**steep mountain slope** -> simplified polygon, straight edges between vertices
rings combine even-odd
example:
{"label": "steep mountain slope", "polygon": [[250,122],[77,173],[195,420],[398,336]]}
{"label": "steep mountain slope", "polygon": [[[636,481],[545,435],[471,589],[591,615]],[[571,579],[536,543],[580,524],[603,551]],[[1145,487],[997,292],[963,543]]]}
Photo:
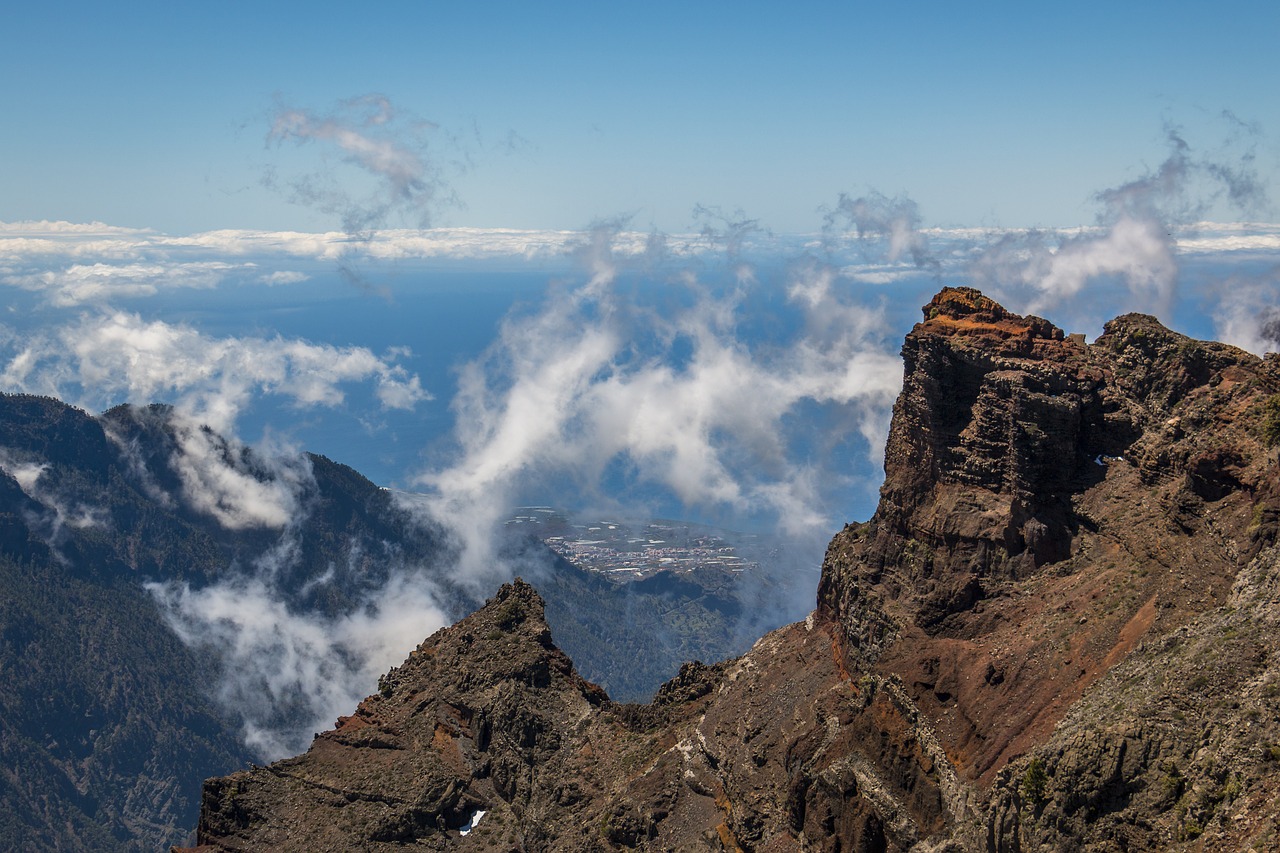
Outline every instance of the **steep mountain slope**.
{"label": "steep mountain slope", "polygon": [[[300,457],[296,464],[305,475],[295,492],[306,505],[288,525],[229,525],[189,500],[177,470],[182,427],[165,407],[115,409],[98,419],[53,399],[5,395],[0,402],[0,670],[0,749],[5,757],[0,796],[5,816],[0,838],[15,849],[153,849],[187,836],[194,822],[199,793],[190,776],[230,770],[253,757],[242,744],[239,719],[213,698],[220,660],[187,646],[172,632],[143,582],[182,581],[198,587],[258,560],[281,541],[283,527],[300,552],[277,564],[298,574],[292,605],[326,613],[353,606],[386,569],[391,551],[424,561],[440,550],[431,533],[391,513],[388,495],[351,471],[321,457]],[[259,465],[250,452],[207,433],[205,437],[226,457],[220,467],[255,483],[272,484],[281,474]],[[304,582],[336,566],[324,586]]]}
{"label": "steep mountain slope", "polygon": [[[547,618],[560,648],[570,654],[580,672],[620,701],[647,701],[684,661],[699,658],[718,660],[742,653],[763,630],[781,623],[778,589],[765,577],[745,577],[726,570],[703,568],[685,573],[660,572],[647,579],[618,583],[597,572],[580,569],[553,554],[552,568],[530,576],[545,599]],[[539,541],[535,546],[546,560],[546,550]]]}
{"label": "steep mountain slope", "polygon": [[[0,843],[5,849],[152,850],[186,839],[196,823],[200,780],[250,763],[236,707],[214,697],[225,662],[216,644],[188,645],[178,638],[144,583],[187,583],[192,589],[247,576],[267,577],[289,611],[316,621],[358,612],[394,572],[422,571],[444,610],[457,617],[479,605],[467,588],[450,581],[451,552],[443,533],[355,471],[318,455],[270,458],[182,418],[166,406],[118,407],[96,418],[55,399],[0,394]],[[649,696],[689,647],[704,653],[730,654],[740,605],[710,574],[690,582],[621,587],[558,560],[540,543],[517,542],[526,563],[544,563],[556,629],[592,664],[591,674],[627,694]],[[281,726],[310,723],[304,708],[281,703],[270,722]]]}
{"label": "steep mountain slope", "polygon": [[[167,840],[181,837],[198,799],[185,774],[230,769],[248,758],[234,726],[206,695],[202,661],[165,628],[155,605],[131,577],[134,565],[169,566],[189,577],[213,571],[217,554],[208,539],[176,518],[161,518],[150,512],[151,502],[128,485],[109,440],[94,419],[55,400],[5,396],[0,428],[5,476],[0,476],[0,750],[4,757],[0,788],[1,836],[11,849],[152,849]],[[106,525],[130,519],[137,536],[116,537]]]}
{"label": "steep mountain slope", "polygon": [[124,583],[105,584],[82,578],[55,562],[23,562],[0,556],[0,801],[0,846],[12,850],[154,850],[161,844],[185,837],[198,801],[198,789],[189,782],[190,774],[225,772],[243,764],[250,756],[241,745],[237,726],[207,695],[207,662],[158,625],[159,616],[150,600]]}
{"label": "steep mountain slope", "polygon": [[711,667],[690,663],[646,705],[618,705],[580,677],[552,642],[537,594],[523,583],[505,587],[480,612],[428,639],[355,710],[300,757],[206,782],[198,838],[207,849],[377,850],[411,843],[428,849],[557,850],[1033,850],[1274,849],[1280,834],[1280,554],[1276,541],[1280,494],[1280,359],[1187,339],[1140,315],[1120,317],[1090,346],[1036,317],[1018,317],[971,289],[945,289],[904,343],[906,374],[886,449],[886,481],[875,517],[837,533],[824,563],[817,610],[804,622],[768,634],[741,658]]}
{"label": "steep mountain slope", "polygon": [[[1037,768],[1028,787],[1013,770],[999,779],[992,845],[1018,850],[1018,823],[1029,821],[1028,841],[1151,850],[1197,834],[1210,819],[1236,843],[1274,831],[1275,810],[1252,811],[1234,823],[1195,804],[1236,774],[1233,796],[1267,797],[1278,783],[1263,743],[1280,736],[1275,704],[1241,711],[1245,682],[1272,683],[1279,675],[1274,645],[1252,630],[1244,657],[1231,660],[1234,679],[1199,672],[1214,656],[1178,639],[1244,620],[1240,609],[1276,613],[1262,589],[1276,570],[1277,465],[1273,448],[1280,362],[1174,334],[1147,316],[1130,315],[1113,320],[1092,347],[1073,342],[1041,320],[1012,316],[973,291],[940,294],[906,342],[907,382],[894,414],[881,506],[871,523],[842,531],[831,544],[818,605],[842,625],[850,658],[859,669],[899,679],[944,744],[955,771],[982,796],[1010,760],[1032,750]],[[1220,703],[1237,706],[1226,713],[1261,739],[1251,757],[1229,772],[1215,748],[1200,757],[1211,777],[1164,786],[1170,756],[1185,774],[1191,729],[1199,733]],[[1200,720],[1186,725],[1182,755],[1152,717],[1189,711]],[[1142,691],[1131,673],[1145,656],[1168,680]],[[1140,645],[1143,654],[1117,668]]]}

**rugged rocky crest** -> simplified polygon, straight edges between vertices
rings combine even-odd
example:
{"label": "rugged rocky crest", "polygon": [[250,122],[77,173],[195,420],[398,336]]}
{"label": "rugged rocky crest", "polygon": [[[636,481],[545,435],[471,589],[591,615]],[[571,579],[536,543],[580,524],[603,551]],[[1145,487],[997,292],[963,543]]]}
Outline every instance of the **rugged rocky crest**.
{"label": "rugged rocky crest", "polygon": [[[360,610],[369,596],[399,571],[435,572],[439,604],[458,618],[482,603],[469,590],[449,583],[449,547],[439,529],[350,468],[318,455],[270,457],[177,416],[171,406],[118,407],[96,417],[53,398],[0,394],[0,850],[153,851],[189,838],[196,821],[202,779],[247,764],[255,755],[244,747],[237,704],[214,697],[223,665],[217,645],[194,647],[181,640],[144,582],[182,582],[198,588],[229,579],[268,575],[283,605],[314,623]],[[743,651],[737,629],[755,594],[727,573],[700,572],[689,580],[665,577],[623,586],[559,560],[539,541],[512,536],[507,554],[529,566],[543,566],[547,613],[561,643],[581,659],[583,668],[619,695],[648,697],[678,665],[685,653],[725,656]],[[236,523],[237,497],[282,484],[288,479],[287,525]],[[282,727],[310,717],[307,704],[282,702],[273,721]]]}
{"label": "rugged rocky crest", "polygon": [[770,633],[739,659],[711,666],[687,664],[650,705],[617,705],[580,677],[551,642],[537,594],[522,582],[504,588],[474,616],[427,639],[356,711],[297,758],[206,782],[198,841],[208,849],[375,850],[411,843],[428,849],[559,850],[1042,850],[1275,849],[1280,842],[1280,558],[1276,543],[1280,504],[1280,361],[1181,336],[1138,314],[1117,318],[1091,346],[1039,318],[1015,316],[972,289],[947,289],[934,298],[903,346],[906,374],[886,450],[886,479],[876,516],[835,535],[824,564],[817,608],[807,621]]}

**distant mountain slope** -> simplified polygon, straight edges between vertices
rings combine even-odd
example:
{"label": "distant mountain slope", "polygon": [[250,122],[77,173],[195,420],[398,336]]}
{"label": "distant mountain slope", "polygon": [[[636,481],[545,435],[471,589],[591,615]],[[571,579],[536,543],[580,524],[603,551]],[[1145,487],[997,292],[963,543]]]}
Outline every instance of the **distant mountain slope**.
{"label": "distant mountain slope", "polygon": [[741,653],[752,642],[747,632],[761,624],[746,611],[753,606],[762,609],[758,599],[769,594],[769,586],[751,587],[729,572],[707,569],[681,574],[662,572],[644,580],[619,584],[593,572],[578,568],[556,557],[556,570],[536,575],[538,586],[545,592],[547,617],[560,647],[569,652],[582,673],[622,701],[647,701],[682,663],[689,660],[720,660]]}
{"label": "distant mountain slope", "polygon": [[766,634],[742,657],[711,666],[688,664],[646,705],[618,705],[580,675],[553,642],[542,599],[523,581],[504,586],[480,611],[430,637],[303,755],[205,783],[198,839],[205,851],[452,849],[547,851],[645,850],[1026,852],[1030,851],[1275,850],[1280,838],[1280,357],[1258,358],[1230,346],[1190,340],[1139,314],[1116,318],[1091,346],[1037,317],[1019,317],[970,288],[943,289],[903,344],[906,374],[886,449],[886,480],[874,518],[837,533],[826,555],[816,609],[806,621]]}
{"label": "distant mountain slope", "polygon": [[96,419],[52,399],[6,396],[0,400],[0,450],[5,456],[0,486],[0,738],[5,770],[0,779],[0,835],[11,850],[149,850],[185,836],[197,798],[185,774],[232,769],[249,759],[233,722],[208,693],[209,662],[185,647],[169,629],[139,581],[160,576],[198,579],[212,577],[228,560],[208,533],[140,492]]}
{"label": "distant mountain slope", "polygon": [[164,626],[152,600],[124,580],[105,582],[83,578],[56,562],[23,562],[0,556],[0,627],[0,753],[0,840],[11,850],[150,850],[186,836],[198,797],[187,775],[230,771],[251,758],[241,745],[237,725],[208,696],[208,660],[188,649]]}
{"label": "distant mountain slope", "polygon": [[[197,590],[238,577],[267,577],[289,611],[318,621],[363,612],[371,594],[409,566],[423,572],[439,605],[456,618],[480,603],[450,578],[450,552],[443,532],[350,468],[320,456],[269,457],[186,421],[166,406],[119,407],[96,417],[51,398],[0,394],[0,819],[0,848],[31,850],[152,850],[183,841],[195,825],[200,779],[246,766],[254,756],[244,747],[238,710],[216,696],[226,662],[216,644],[188,645],[177,637],[144,583],[171,583]],[[558,630],[591,667],[590,673],[624,695],[646,698],[684,657],[719,657],[742,650],[736,627],[741,615],[729,577],[720,574],[622,587],[566,564],[537,542],[513,541],[507,547],[526,551],[524,564],[544,564]],[[301,724],[287,704],[275,711],[274,722]]]}

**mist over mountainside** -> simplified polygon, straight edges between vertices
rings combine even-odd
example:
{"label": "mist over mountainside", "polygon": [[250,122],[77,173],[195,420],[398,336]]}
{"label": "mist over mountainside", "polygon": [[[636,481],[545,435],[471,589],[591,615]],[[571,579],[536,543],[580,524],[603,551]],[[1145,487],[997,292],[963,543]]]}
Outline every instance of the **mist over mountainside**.
{"label": "mist over mountainside", "polygon": [[[1,838],[20,849],[150,850],[183,840],[194,825],[200,779],[305,747],[312,734],[367,691],[413,640],[479,605],[474,593],[450,574],[456,554],[443,529],[347,467],[319,455],[262,452],[221,435],[166,406],[117,407],[96,418],[52,398],[6,395],[0,397],[0,700],[0,750],[10,771],[0,776]],[[646,697],[686,656],[719,658],[742,650],[742,610],[756,606],[747,587],[726,574],[700,574],[690,580],[621,586],[563,562],[537,541],[511,539],[503,553],[546,581],[555,624],[595,677],[623,696]]]}
{"label": "mist over mountainside", "polygon": [[[70,430],[60,461],[20,434],[2,459],[15,555],[109,581],[188,653],[213,663],[194,702],[260,759],[296,753],[369,690],[426,630],[450,623],[518,574],[543,588],[547,620],[582,672],[617,700],[642,699],[685,658],[722,659],[810,607],[829,531],[872,512],[903,361],[895,354],[919,304],[945,280],[980,285],[1015,312],[1052,311],[1067,331],[1093,339],[1111,314],[1151,310],[1175,328],[1263,352],[1277,345],[1279,227],[1254,220],[1267,212],[1262,131],[1225,112],[1226,137],[1216,144],[1166,122],[1162,156],[1094,196],[1095,224],[1064,228],[931,228],[914,199],[868,189],[834,195],[804,233],[779,235],[745,213],[698,205],[686,230],[668,234],[623,215],[570,231],[430,227],[439,202],[452,197],[418,123],[383,94],[367,93],[322,109],[278,101],[268,121],[271,150],[318,154],[266,179],[273,189],[341,224],[321,231],[226,229],[179,235],[97,222],[0,222],[0,284],[10,301],[0,325],[0,387],[107,412]],[[662,574],[620,587],[554,557],[538,542],[502,530],[512,508],[537,502],[640,521],[669,516],[770,537],[786,559],[757,560],[759,571]],[[1014,563],[1051,564],[1061,553],[1073,517],[1060,494],[1038,502],[1021,495],[1008,504],[1018,522],[995,537]],[[173,828],[171,803],[129,794],[125,811],[108,794],[27,811],[37,826],[64,826],[53,812],[122,814],[156,838]],[[926,581],[921,624],[957,622],[951,606],[982,594],[982,583],[960,576]],[[92,617],[45,626],[59,637],[100,624]],[[28,598],[40,573],[11,579]],[[306,447],[356,464],[374,483]],[[694,667],[685,688],[700,690],[707,672]],[[1204,222],[1223,213],[1249,221]],[[33,690],[57,676],[29,678]]]}
{"label": "mist over mountainside", "polygon": [[[1209,340],[1261,357],[1280,348],[1280,141],[1274,125],[1280,2],[1120,4],[602,3],[266,3],[227,14],[204,4],[101,4],[11,3],[0,26],[0,113],[0,427],[0,848],[138,850],[191,840],[199,779],[317,749],[323,761],[368,746],[374,770],[279,777],[300,798],[342,803],[359,843],[491,846],[747,848],[965,845],[954,825],[984,826],[995,848],[1141,846],[1138,810],[1173,803],[1149,831],[1213,847],[1227,803],[1270,792],[1242,767],[1270,726],[1266,571],[1228,591],[1226,580],[1273,524],[1249,407],[1273,373]],[[210,795],[210,832],[255,826],[266,812],[234,781]],[[1035,815],[1014,799],[973,806],[1038,749]],[[1245,407],[1213,428],[1223,447],[1199,447],[1200,399],[1222,391]],[[1088,727],[1128,702],[1159,724],[1123,727],[1121,743]],[[1200,697],[1239,687],[1225,707],[1171,705],[1179,682]],[[535,529],[525,508],[562,512],[566,530]],[[390,798],[370,783],[390,768],[406,788]],[[1125,768],[1096,783],[1098,754]],[[404,755],[431,742],[442,766]],[[1126,554],[1151,568],[1125,574]]]}
{"label": "mist over mountainside", "polygon": [[298,757],[206,782],[198,838],[202,850],[399,848],[517,850],[943,851],[1273,849],[1280,840],[1280,606],[1280,359],[1179,335],[1145,314],[1118,316],[1092,345],[1035,316],[1016,315],[971,288],[946,288],[931,301],[904,344],[905,378],[890,430],[880,505],[868,523],[845,525],[828,547],[815,609],[805,621],[769,633],[742,657],[712,665],[689,663],[646,705],[618,704],[581,676],[553,640],[538,593],[524,581],[504,586],[477,613],[428,637],[364,700]]}

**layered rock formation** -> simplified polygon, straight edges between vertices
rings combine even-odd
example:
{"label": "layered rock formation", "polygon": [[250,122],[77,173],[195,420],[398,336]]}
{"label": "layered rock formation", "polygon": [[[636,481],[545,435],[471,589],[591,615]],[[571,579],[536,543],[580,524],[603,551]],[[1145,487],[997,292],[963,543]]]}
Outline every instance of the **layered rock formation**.
{"label": "layered rock formation", "polygon": [[947,289],[934,298],[904,344],[905,378],[886,450],[886,479],[876,516],[835,535],[824,564],[816,611],[805,621],[769,634],[742,658],[713,666],[687,664],[650,705],[618,705],[580,677],[551,641],[538,596],[527,584],[509,585],[476,614],[428,639],[354,712],[295,759],[206,782],[198,841],[208,849],[373,850],[413,844],[427,849],[558,850],[1022,850],[1275,849],[1280,840],[1280,559],[1275,542],[1280,508],[1280,360],[1185,338],[1138,314],[1117,318],[1091,346],[1038,318],[1015,316],[972,289]]}

